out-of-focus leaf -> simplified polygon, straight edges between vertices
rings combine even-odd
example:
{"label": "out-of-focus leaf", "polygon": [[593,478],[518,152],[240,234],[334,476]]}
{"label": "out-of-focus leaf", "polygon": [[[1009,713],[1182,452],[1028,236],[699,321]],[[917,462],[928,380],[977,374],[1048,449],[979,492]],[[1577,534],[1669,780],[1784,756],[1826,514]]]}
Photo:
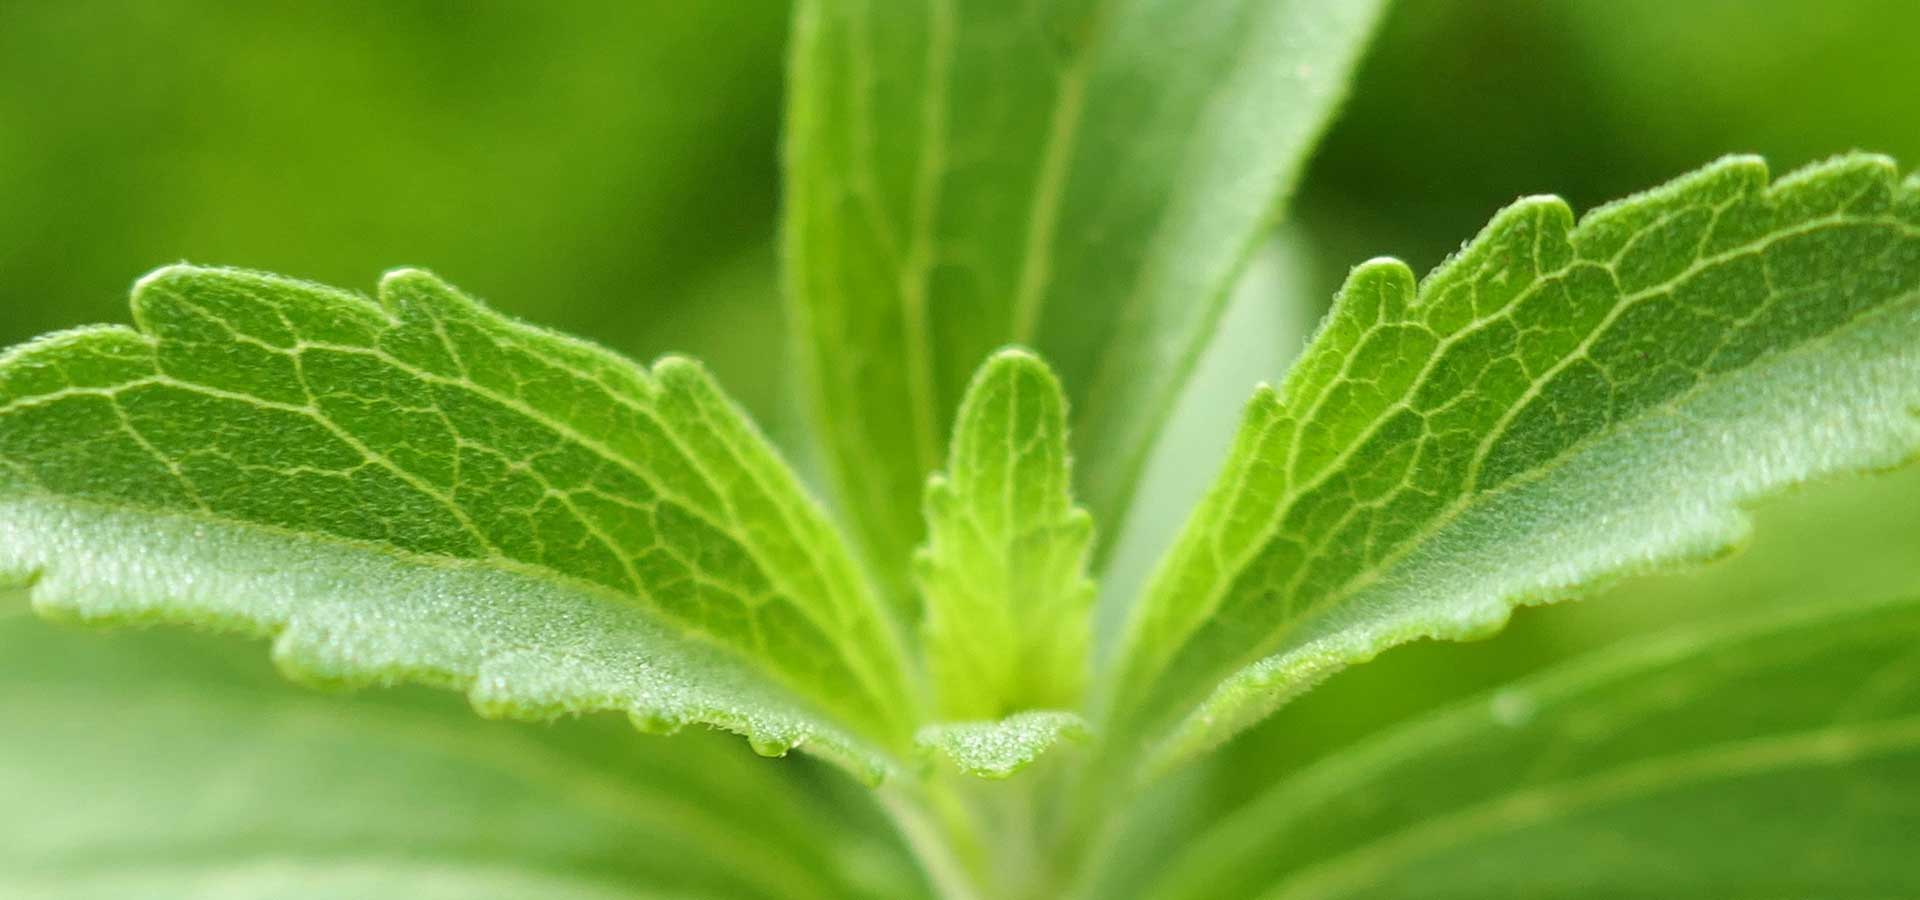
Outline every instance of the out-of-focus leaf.
{"label": "out-of-focus leaf", "polygon": [[66,632],[25,616],[25,596],[0,594],[0,794],[0,895],[39,898],[265,896],[293,898],[354,896],[619,898],[710,897],[819,898],[916,896],[921,890],[896,845],[855,810],[830,813],[794,765],[769,765],[720,735],[641,738],[615,720],[599,719],[542,727],[481,721],[447,698],[410,689],[342,698],[287,691],[264,662],[220,639],[171,633],[95,635]]}
{"label": "out-of-focus leaf", "polygon": [[1201,822],[1227,820],[1307,766],[1328,764],[1356,745],[1432,711],[1458,704],[1584,654],[1655,640],[1675,629],[1720,628],[1731,618],[1775,618],[1831,603],[1891,602],[1920,595],[1920,555],[1913,554],[1913,535],[1920,532],[1920,465],[1889,473],[1838,479],[1769,499],[1755,507],[1753,539],[1736,554],[1701,567],[1625,580],[1586,602],[1517,611],[1513,623],[1494,638],[1477,643],[1417,642],[1340,674],[1162,786],[1126,816],[1128,834],[1136,839],[1101,864],[1092,897],[1134,897],[1182,844],[1202,834],[1205,826],[1166,827],[1180,816]]}
{"label": "out-of-focus leaf", "polygon": [[1162,869],[1142,896],[1156,898],[1503,896],[1905,896],[1920,889],[1911,860],[1911,837],[1920,821],[1920,701],[1920,601],[1832,606],[1629,643],[1395,729],[1283,781],[1211,829]]}

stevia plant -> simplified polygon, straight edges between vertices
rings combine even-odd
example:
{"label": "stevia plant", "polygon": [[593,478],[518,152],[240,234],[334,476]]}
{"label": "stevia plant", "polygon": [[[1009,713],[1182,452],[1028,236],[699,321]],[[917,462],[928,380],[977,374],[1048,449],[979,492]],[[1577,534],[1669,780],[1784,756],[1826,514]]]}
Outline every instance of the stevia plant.
{"label": "stevia plant", "polygon": [[[1251,782],[1235,804],[1208,803],[1203,785],[1229,766],[1219,746],[1342,669],[1419,638],[1467,640],[1499,630],[1515,607],[1578,597],[1621,577],[1720,556],[1745,536],[1744,504],[1812,479],[1895,466],[1920,452],[1920,182],[1881,157],[1851,154],[1774,179],[1760,160],[1735,156],[1579,217],[1555,197],[1521,199],[1423,280],[1394,259],[1359,264],[1284,380],[1252,391],[1224,464],[1141,588],[1101,587],[1149,459],[1241,273],[1336,101],[1380,10],[1373,2],[802,3],[796,9],[786,126],[785,294],[830,506],[824,505],[698,363],[673,356],[644,367],[597,346],[505,318],[424,270],[389,272],[372,296],[237,269],[168,266],[135,284],[131,324],[54,333],[0,355],[0,586],[24,588],[39,615],[92,625],[170,623],[268,637],[280,673],[321,687],[414,684],[461,690],[482,717],[546,720],[613,711],[657,739],[597,716],[568,728],[486,727],[424,692],[373,692],[348,703],[284,691],[204,635],[137,643],[0,627],[0,667],[47,686],[48,729],[130,720],[155,734],[154,753],[98,771],[105,810],[72,809],[65,785],[8,780],[9,814],[40,822],[0,852],[0,886],[25,896],[1074,897],[1894,894],[1920,889],[1907,855],[1920,819],[1920,604],[1820,603],[1633,641],[1397,726],[1317,764]],[[250,771],[210,793],[181,772]]]}

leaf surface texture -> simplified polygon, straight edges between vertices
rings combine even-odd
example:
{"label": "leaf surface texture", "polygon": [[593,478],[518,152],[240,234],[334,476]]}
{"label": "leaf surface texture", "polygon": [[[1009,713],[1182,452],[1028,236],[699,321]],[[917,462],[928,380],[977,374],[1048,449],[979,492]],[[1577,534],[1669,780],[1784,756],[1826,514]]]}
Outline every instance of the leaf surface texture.
{"label": "leaf surface texture", "polygon": [[0,572],[31,583],[40,610],[77,619],[205,622],[276,634],[275,657],[290,674],[318,681],[420,680],[465,687],[482,711],[516,716],[617,708],[654,727],[698,720],[742,732],[771,752],[806,741],[874,776],[909,738],[912,708],[898,640],[828,523],[764,440],[694,363],[669,358],[648,371],[594,346],[503,319],[426,273],[399,271],[383,280],[378,302],[332,289],[254,273],[175,266],[143,279],[132,298],[137,329],[107,326],[52,335],[0,357]]}
{"label": "leaf surface texture", "polygon": [[925,494],[930,540],[917,556],[916,574],[925,601],[924,646],[944,716],[956,719],[992,719],[1025,709],[1075,707],[1082,698],[1086,680],[1089,621],[1095,586],[1084,571],[1093,528],[1090,517],[1072,502],[1064,400],[1059,383],[1042,361],[1023,350],[1007,350],[990,359],[975,378],[962,405],[946,470],[930,480]]}
{"label": "leaf surface texture", "polygon": [[1819,475],[1893,465],[1920,449],[1920,182],[1899,180],[1889,160],[1856,155],[1807,169],[1770,184],[1760,161],[1730,158],[1661,188],[1596,210],[1577,223],[1557,198],[1522,199],[1417,287],[1407,267],[1389,259],[1354,270],[1321,332],[1278,390],[1261,390],[1250,403],[1232,456],[1137,608],[1119,662],[1117,690],[1109,699],[1125,750],[1146,750],[1162,766],[1220,741],[1340,667],[1416,637],[1470,638],[1500,626],[1513,604],[1558,599],[1615,576],[1719,553],[1745,532],[1742,502]]}

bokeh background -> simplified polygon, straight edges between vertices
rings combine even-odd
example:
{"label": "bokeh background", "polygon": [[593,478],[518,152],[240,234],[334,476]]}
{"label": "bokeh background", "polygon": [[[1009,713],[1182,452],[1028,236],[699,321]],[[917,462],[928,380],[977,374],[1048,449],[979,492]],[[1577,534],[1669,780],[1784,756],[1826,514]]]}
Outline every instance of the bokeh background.
{"label": "bokeh background", "polygon": [[[0,1],[0,343],[86,322],[123,320],[126,289],[139,274],[176,260],[255,267],[353,288],[400,264],[428,266],[499,307],[646,357],[672,348],[704,357],[762,418],[790,420],[773,252],[786,4],[769,0],[673,0],[224,2],[220,0]],[[1392,12],[1345,110],[1303,182],[1294,214],[1321,246],[1325,270],[1297,303],[1325,302],[1345,266],[1373,254],[1397,254],[1424,270],[1469,236],[1502,204],[1524,193],[1557,192],[1582,208],[1658,182],[1730,151],[1761,152],[1781,170],[1854,147],[1920,160],[1920,94],[1910,53],[1893,36],[1920,31],[1920,5],[1898,0],[1410,0]]]}
{"label": "bokeh background", "polygon": [[[142,272],[178,260],[258,268],[364,290],[395,265],[427,266],[498,307],[646,358],[672,349],[701,357],[796,458],[806,454],[783,334],[775,251],[786,5],[768,0],[555,0],[531,2],[0,0],[0,344],[83,323],[124,320],[127,288]],[[1580,209],[1649,186],[1729,152],[1763,153],[1778,172],[1849,149],[1877,150],[1920,165],[1920,71],[1903,36],[1920,33],[1920,3],[1903,0],[1405,0],[1387,21],[1340,118],[1302,181],[1278,250],[1289,270],[1241,298],[1275,320],[1312,322],[1351,263],[1385,253],[1429,269],[1519,194],[1558,192]],[[1333,681],[1229,749],[1239,767],[1284,767],[1319,755],[1396,718],[1600,643],[1708,617],[1728,605],[1792,604],[1920,587],[1920,476],[1911,472],[1808,489],[1760,509],[1752,552],[1692,574],[1631,581],[1586,604],[1517,614],[1514,628],[1486,644],[1409,647]],[[1278,329],[1272,342],[1220,347],[1230,408],[1299,346]],[[1180,454],[1216,453],[1210,431]]]}

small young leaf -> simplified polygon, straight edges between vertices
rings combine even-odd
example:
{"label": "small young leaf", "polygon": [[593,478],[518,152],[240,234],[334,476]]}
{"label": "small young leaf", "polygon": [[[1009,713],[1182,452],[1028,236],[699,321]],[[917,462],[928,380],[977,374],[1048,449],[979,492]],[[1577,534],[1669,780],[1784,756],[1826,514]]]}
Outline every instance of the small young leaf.
{"label": "small young leaf", "polygon": [[1387,896],[1721,896],[1737,885],[1762,885],[1758,893],[1797,896],[1908,896],[1920,891],[1910,840],[1920,816],[1920,707],[1920,600],[1799,611],[1610,649],[1399,727],[1287,778],[1220,821],[1160,868],[1156,882],[1137,896],[1165,900]]}
{"label": "small young leaf", "polygon": [[[826,900],[917,895],[914,878],[864,892],[844,850],[860,843],[889,846],[788,767],[766,765],[720,735],[647,740],[619,734],[620,722],[598,719],[545,728],[477,720],[444,696],[408,690],[343,699],[285,692],[256,654],[232,655],[215,638],[171,632],[83,635],[17,616],[0,620],[0,820],[0,896],[33,898],[238,896],[251,897],[625,898],[683,896]],[[0,593],[0,618],[15,599]]]}
{"label": "small young leaf", "polygon": [[806,0],[796,8],[788,111],[785,238],[789,300],[828,466],[874,567],[903,597],[908,555],[923,535],[915,503],[945,444],[946,427],[979,359],[1008,342],[1032,345],[1057,366],[1074,402],[1082,482],[1098,519],[1116,523],[1149,444],[1212,328],[1227,291],[1342,94],[1346,78],[1383,4],[1380,0],[1060,0],[1056,2],[917,0],[847,3]]}
{"label": "small young leaf", "polygon": [[315,285],[238,271],[172,267],[143,279],[132,298],[138,330],[108,326],[52,335],[0,356],[0,571],[32,580],[39,609],[77,619],[205,622],[278,635],[275,656],[292,675],[324,681],[420,680],[467,687],[481,711],[514,716],[618,708],[649,722],[707,721],[783,747],[810,741],[873,775],[910,739],[913,716],[899,643],[830,526],[764,440],[694,363],[667,359],[648,372],[602,349],[501,318],[424,272],[398,271],[382,281],[379,302]]}
{"label": "small young leaf", "polygon": [[924,640],[942,715],[955,720],[993,720],[1020,710],[1077,707],[1087,676],[1088,620],[1095,587],[1084,571],[1093,526],[1086,512],[1072,505],[1065,402],[1058,382],[1042,361],[1023,350],[1008,350],[995,355],[979,370],[962,403],[945,474],[932,477],[925,493],[930,542],[916,556],[916,575],[925,602]]}
{"label": "small young leaf", "polygon": [[1768,184],[1760,161],[1730,158],[1657,190],[1596,210],[1575,226],[1566,205],[1551,197],[1521,200],[1418,287],[1399,262],[1373,261],[1353,271],[1320,335],[1277,392],[1263,388],[1250,405],[1231,460],[1154,580],[1130,627],[1112,708],[1134,748],[1166,764],[1219,741],[1342,666],[1417,637],[1469,638],[1499,627],[1513,604],[1554,600],[1620,574],[1717,554],[1743,533],[1742,501],[1823,474],[1893,465],[1920,449],[1920,180],[1900,183],[1888,160],[1855,155]]}

